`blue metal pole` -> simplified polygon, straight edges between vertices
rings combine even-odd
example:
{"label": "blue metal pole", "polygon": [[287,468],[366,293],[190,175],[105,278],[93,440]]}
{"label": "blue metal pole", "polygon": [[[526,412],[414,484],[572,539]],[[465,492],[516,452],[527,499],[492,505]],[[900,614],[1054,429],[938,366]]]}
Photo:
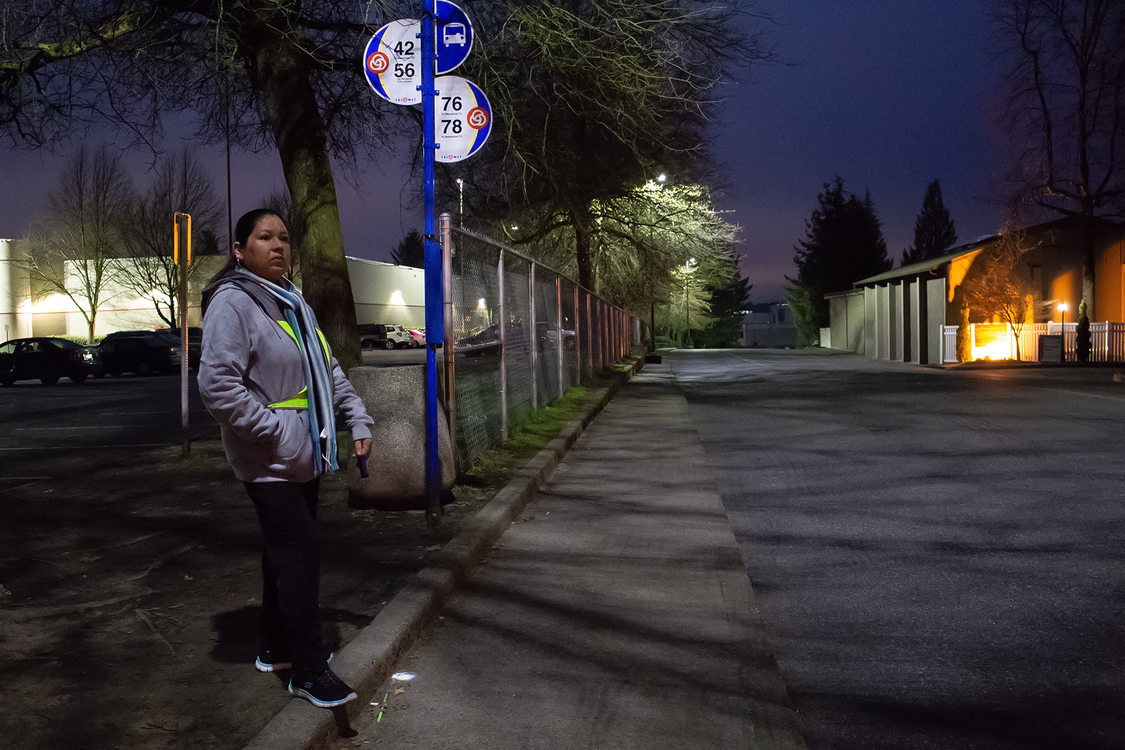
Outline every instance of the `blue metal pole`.
{"label": "blue metal pole", "polygon": [[438,432],[437,348],[444,341],[444,321],[441,258],[440,246],[435,241],[435,193],[434,178],[436,142],[434,119],[436,91],[434,77],[437,56],[435,46],[436,0],[426,0],[421,26],[422,60],[422,80],[425,226],[424,257],[425,313],[427,347],[426,364],[426,415],[425,488],[428,526],[434,529],[440,517],[441,474]]}

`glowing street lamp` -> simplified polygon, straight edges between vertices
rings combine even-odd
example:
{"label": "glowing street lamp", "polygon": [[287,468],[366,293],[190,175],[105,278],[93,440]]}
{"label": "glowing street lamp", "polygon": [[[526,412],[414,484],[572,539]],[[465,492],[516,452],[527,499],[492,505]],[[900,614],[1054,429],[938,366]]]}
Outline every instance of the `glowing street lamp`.
{"label": "glowing street lamp", "polygon": [[1058,309],[1061,314],[1061,324],[1065,327],[1065,312],[1067,311],[1068,307],[1067,303],[1061,301],[1058,305]]}
{"label": "glowing street lamp", "polygon": [[692,343],[690,337],[690,308],[689,289],[691,277],[696,267],[696,260],[693,256],[684,266],[684,279],[685,277],[684,290],[685,324],[684,337],[685,348],[691,348]]}
{"label": "glowing street lamp", "polygon": [[458,187],[459,195],[459,224],[460,228],[463,228],[463,190],[464,180],[461,178],[457,178],[456,183]]}

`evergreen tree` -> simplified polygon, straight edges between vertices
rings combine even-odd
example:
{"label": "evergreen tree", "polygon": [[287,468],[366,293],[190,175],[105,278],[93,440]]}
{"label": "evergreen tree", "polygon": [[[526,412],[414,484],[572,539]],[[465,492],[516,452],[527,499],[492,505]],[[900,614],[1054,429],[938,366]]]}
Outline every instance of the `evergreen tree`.
{"label": "evergreen tree", "polygon": [[957,238],[954,224],[944,204],[939,181],[935,179],[927,188],[922,207],[916,219],[914,233],[914,245],[909,249],[904,251],[902,257],[902,266],[941,256],[956,243]]}
{"label": "evergreen tree", "polygon": [[742,276],[738,263],[738,257],[732,252],[730,256],[730,266],[729,273],[707,285],[710,296],[708,307],[710,316],[714,319],[702,333],[702,344],[709,348],[729,347],[734,345],[741,335],[742,323],[742,315],[749,305],[748,297],[751,286],[748,279]]}
{"label": "evergreen tree", "polygon": [[411,229],[391,252],[392,261],[398,265],[420,268],[424,268],[424,240],[417,230]]}
{"label": "evergreen tree", "polygon": [[825,293],[848,290],[856,280],[889,270],[892,264],[887,254],[886,245],[869,193],[862,200],[844,189],[842,177],[837,176],[834,182],[824,185],[824,191],[818,195],[818,206],[806,222],[806,238],[798,242],[794,259],[798,272],[797,279],[787,278],[792,284],[786,290],[799,327],[809,340],[815,340],[814,332],[828,325],[829,317]]}

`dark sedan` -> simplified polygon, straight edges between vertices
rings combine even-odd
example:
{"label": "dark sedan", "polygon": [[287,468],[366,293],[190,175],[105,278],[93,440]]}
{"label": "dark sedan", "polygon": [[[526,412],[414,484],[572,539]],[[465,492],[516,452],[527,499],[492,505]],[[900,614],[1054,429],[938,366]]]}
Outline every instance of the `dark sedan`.
{"label": "dark sedan", "polygon": [[107,374],[116,376],[126,372],[132,372],[138,375],[174,372],[181,364],[181,348],[179,339],[165,331],[125,331],[112,333],[106,336],[98,346],[98,352],[101,364]]}
{"label": "dark sedan", "polygon": [[[455,341],[455,353],[466,356],[497,355],[500,350],[500,330],[498,324],[494,324],[474,334]],[[526,353],[530,350],[523,326],[519,323],[512,322],[505,325],[505,341],[511,351],[521,350]]]}
{"label": "dark sedan", "polygon": [[53,337],[36,337],[11,340],[0,345],[0,384],[7,386],[19,380],[38,379],[44,384],[53,384],[65,376],[77,383],[82,382],[93,371],[94,357],[87,349],[69,340]]}
{"label": "dark sedan", "polygon": [[[202,339],[202,327],[188,327],[188,358],[189,368],[197,371],[201,357]],[[167,328],[167,333],[171,335],[179,342],[182,349],[182,328]]]}

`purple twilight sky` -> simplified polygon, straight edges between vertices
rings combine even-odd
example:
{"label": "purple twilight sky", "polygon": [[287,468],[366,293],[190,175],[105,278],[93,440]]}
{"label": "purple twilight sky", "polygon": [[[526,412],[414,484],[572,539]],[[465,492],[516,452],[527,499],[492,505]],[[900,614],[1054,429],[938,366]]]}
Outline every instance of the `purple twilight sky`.
{"label": "purple twilight sky", "polygon": [[[776,21],[769,30],[780,63],[755,67],[743,80],[723,92],[726,99],[714,127],[715,153],[725,183],[717,201],[743,229],[739,248],[754,303],[780,299],[785,274],[794,275],[793,251],[823,185],[839,173],[847,189],[862,196],[869,189],[884,231],[890,256],[897,261],[913,239],[913,225],[929,181],[939,179],[961,243],[995,232],[1001,225],[1004,192],[1001,136],[995,119],[1002,93],[999,55],[987,4],[972,0],[837,0],[763,0],[759,7]],[[413,197],[421,186],[406,182],[407,158],[388,151],[384,159],[360,166],[359,185],[337,179],[347,254],[383,261],[408,229],[421,227],[421,211]],[[35,216],[46,209],[46,195],[72,152],[64,145],[54,152],[7,151],[0,174],[0,237],[21,237]],[[236,217],[284,185],[275,152],[233,154],[233,212]],[[224,151],[219,145],[200,148],[201,159],[213,170],[219,193],[225,193]],[[148,159],[136,158],[137,184],[144,185]],[[170,136],[164,146],[177,147],[180,139]]]}

